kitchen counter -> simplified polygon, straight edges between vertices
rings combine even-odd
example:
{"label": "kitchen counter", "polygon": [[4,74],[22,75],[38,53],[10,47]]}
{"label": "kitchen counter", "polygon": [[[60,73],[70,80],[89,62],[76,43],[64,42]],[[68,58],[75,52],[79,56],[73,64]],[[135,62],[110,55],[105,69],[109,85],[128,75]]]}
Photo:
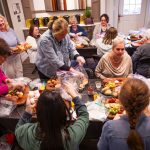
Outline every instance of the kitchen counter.
{"label": "kitchen counter", "polygon": [[[93,33],[93,32],[95,25],[99,24],[99,22],[97,22],[93,24],[86,24],[88,25],[84,24],[78,24],[81,26],[86,30],[88,34],[88,37],[91,41]],[[22,29],[24,34],[25,40],[26,38],[27,37],[29,33],[27,32],[29,32],[29,28],[25,27],[23,28]],[[43,26],[45,27],[39,27],[40,31],[41,34],[47,30],[49,28],[47,27]]]}

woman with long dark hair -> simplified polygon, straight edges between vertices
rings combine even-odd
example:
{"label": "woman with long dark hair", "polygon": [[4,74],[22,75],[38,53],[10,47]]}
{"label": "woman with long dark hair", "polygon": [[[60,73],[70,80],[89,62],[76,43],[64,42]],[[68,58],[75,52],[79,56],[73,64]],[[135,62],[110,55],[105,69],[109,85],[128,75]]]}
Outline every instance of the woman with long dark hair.
{"label": "woman with long dark hair", "polygon": [[126,112],[126,115],[121,116],[120,119],[106,122],[103,128],[101,137],[98,143],[98,149],[101,150],[149,150],[150,148],[150,125],[149,127],[150,121],[150,113],[148,109],[150,94],[149,88],[147,86],[144,82],[138,79],[130,79],[125,82],[125,83],[121,89],[120,96],[119,94],[119,99],[124,108]]}
{"label": "woman with long dark hair", "polygon": [[88,125],[88,113],[86,107],[83,103],[79,98],[76,93],[71,86],[67,84],[65,87],[67,91],[72,97],[75,104],[75,108],[78,118],[71,126],[70,122],[67,119],[69,115],[69,111],[64,101],[61,97],[59,93],[55,91],[49,92],[51,91],[44,91],[40,96],[38,100],[36,109],[37,119],[37,123],[29,123],[31,119],[32,115],[32,107],[29,101],[30,100],[28,100],[25,113],[23,115],[19,121],[16,128],[15,134],[18,142],[21,147],[26,150],[75,150],[79,149],[79,145],[82,140],[85,136]]}

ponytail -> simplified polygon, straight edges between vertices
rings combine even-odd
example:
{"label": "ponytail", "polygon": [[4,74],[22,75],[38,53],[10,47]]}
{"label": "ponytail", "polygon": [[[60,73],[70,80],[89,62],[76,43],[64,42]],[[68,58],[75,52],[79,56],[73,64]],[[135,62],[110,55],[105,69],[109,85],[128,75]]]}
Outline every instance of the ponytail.
{"label": "ponytail", "polygon": [[127,144],[128,144],[130,150],[144,150],[144,144],[142,139],[140,135],[136,129],[136,126],[139,120],[141,114],[144,110],[149,104],[149,90],[146,84],[142,81],[138,79],[128,79],[124,84],[121,89],[119,97],[120,101],[124,107],[128,115],[130,128],[129,133],[127,140]]}

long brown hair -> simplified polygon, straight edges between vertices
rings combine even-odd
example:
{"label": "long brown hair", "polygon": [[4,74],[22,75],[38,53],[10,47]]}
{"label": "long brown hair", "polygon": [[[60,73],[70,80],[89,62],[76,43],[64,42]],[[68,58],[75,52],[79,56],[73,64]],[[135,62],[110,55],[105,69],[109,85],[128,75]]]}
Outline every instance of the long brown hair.
{"label": "long brown hair", "polygon": [[136,129],[136,126],[140,116],[144,109],[148,106],[149,102],[149,96],[150,96],[148,87],[147,86],[144,82],[138,79],[130,79],[125,82],[125,83],[122,87],[120,93],[119,98],[127,113],[129,121],[130,127],[130,129],[127,141],[128,145],[130,149],[131,150],[144,150],[144,144],[142,139],[140,135]]}
{"label": "long brown hair", "polygon": [[67,108],[63,100],[58,91],[44,91],[40,96],[37,103],[37,109],[36,107],[37,116],[37,120],[39,124],[38,126],[39,130],[39,133],[37,129],[37,138],[41,139],[41,141],[40,150],[64,150],[64,142],[66,142],[71,139],[68,131],[66,127],[67,125],[67,116],[66,112],[68,112],[70,121],[71,119],[71,117]]}
{"label": "long brown hair", "polygon": [[118,33],[116,28],[112,27],[110,27],[106,32],[105,37],[104,35],[103,42],[104,44],[108,44],[111,45],[112,43],[112,39],[113,41],[114,37],[115,39]]}

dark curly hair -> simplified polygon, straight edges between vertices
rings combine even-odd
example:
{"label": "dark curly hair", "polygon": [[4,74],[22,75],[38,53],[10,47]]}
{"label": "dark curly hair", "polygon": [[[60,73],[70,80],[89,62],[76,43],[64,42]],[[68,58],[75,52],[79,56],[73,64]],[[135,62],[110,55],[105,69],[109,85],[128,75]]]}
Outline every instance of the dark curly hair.
{"label": "dark curly hair", "polygon": [[107,23],[109,22],[109,16],[106,14],[102,14],[100,17],[100,22],[103,16],[105,18]]}
{"label": "dark curly hair", "polygon": [[142,139],[140,135],[136,129],[136,125],[140,116],[143,111],[149,104],[149,95],[150,97],[149,89],[145,83],[141,80],[137,79],[130,79],[126,81],[122,87],[120,93],[119,98],[126,111],[128,115],[130,127],[130,129],[127,141],[128,145],[130,149],[131,150],[144,150],[144,144]]}

